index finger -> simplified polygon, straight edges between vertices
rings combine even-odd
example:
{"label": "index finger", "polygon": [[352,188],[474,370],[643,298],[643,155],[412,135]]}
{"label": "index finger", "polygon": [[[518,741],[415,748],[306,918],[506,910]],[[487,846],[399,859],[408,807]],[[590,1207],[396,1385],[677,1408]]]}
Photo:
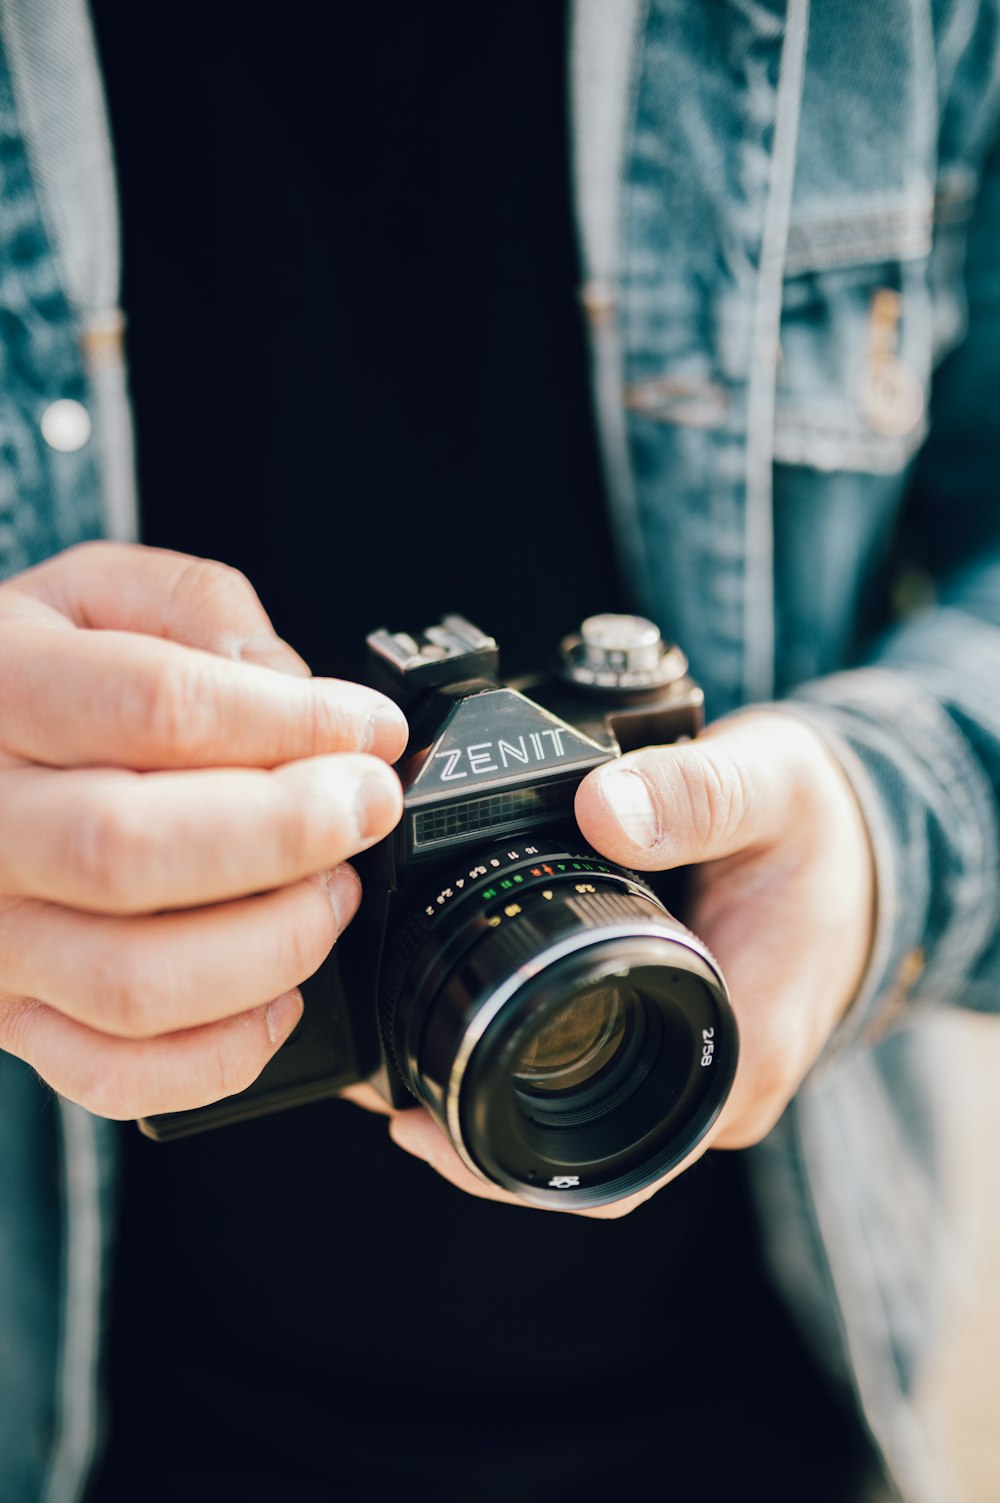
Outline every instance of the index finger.
{"label": "index finger", "polygon": [[308,678],[309,668],[287,643],[278,638],[265,610],[248,579],[237,570],[220,562],[147,546],[102,541],[80,544],[33,567],[9,582],[0,603],[0,615],[23,615],[33,604],[82,628],[125,631],[160,637],[234,659],[254,662]]}
{"label": "index finger", "polygon": [[4,628],[0,688],[0,747],[14,757],[55,766],[109,765],[144,770],[221,766],[271,767],[302,758],[345,750],[369,751],[391,762],[402,753],[407,733],[404,715],[389,699],[366,687],[333,679],[303,679],[165,640],[116,631],[87,630],[33,621],[10,621]]}

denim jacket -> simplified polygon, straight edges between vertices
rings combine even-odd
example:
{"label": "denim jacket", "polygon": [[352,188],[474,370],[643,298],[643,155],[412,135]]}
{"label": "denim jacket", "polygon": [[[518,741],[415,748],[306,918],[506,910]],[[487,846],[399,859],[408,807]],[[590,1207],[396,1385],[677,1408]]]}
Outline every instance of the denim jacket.
{"label": "denim jacket", "polygon": [[[865,812],[876,855],[879,920],[867,977],[844,1022],[777,1128],[749,1156],[765,1245],[778,1283],[820,1359],[853,1393],[900,1497],[926,1503],[942,1496],[910,1405],[913,1383],[932,1334],[946,1260],[929,1012],[948,1004],[995,1011],[1000,983],[1000,504],[996,482],[1000,428],[991,409],[1000,350],[1000,164],[992,151],[1000,119],[1000,6],[990,0],[575,0],[571,56],[576,196],[596,406],[617,542],[636,605],[685,646],[714,716],[772,697],[819,728],[839,756]],[[130,434],[121,346],[114,183],[103,100],[84,0],[0,0],[0,573],[10,573],[84,537],[134,535]],[[0,1476],[9,1503],[73,1503],[82,1496],[99,1432],[100,1317],[115,1204],[112,1136],[106,1124],[52,1095],[12,1057],[0,1054]],[[882,605],[893,584],[911,608],[887,632]]]}

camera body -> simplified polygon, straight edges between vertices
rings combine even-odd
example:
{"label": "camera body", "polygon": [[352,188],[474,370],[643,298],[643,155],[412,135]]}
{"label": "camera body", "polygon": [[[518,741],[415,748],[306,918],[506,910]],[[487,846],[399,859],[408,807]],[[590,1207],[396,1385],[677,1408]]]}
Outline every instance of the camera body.
{"label": "camera body", "polygon": [[[148,1118],[139,1125],[158,1141],[329,1096],[358,1081],[370,1081],[392,1107],[429,1106],[477,1174],[525,1189],[537,1201],[558,1190],[580,1193],[579,1151],[562,1176],[544,1171],[563,1168],[560,1110],[571,1127],[582,1109],[580,1091],[608,1073],[612,1053],[624,1057],[621,991],[628,965],[599,978],[592,965],[595,943],[664,946],[684,957],[684,983],[693,985],[694,1066],[718,1111],[735,1068],[736,1037],[721,978],[705,948],[669,916],[646,883],[607,862],[584,843],[572,817],[575,791],[587,773],[635,748],[692,738],[702,725],[702,696],[679,649],[664,644],[653,624],[631,616],[594,616],[564,642],[549,672],[512,684],[500,679],[497,642],[461,617],[449,616],[417,635],[377,631],[368,637],[367,682],[400,704],[411,724],[408,747],[397,768],[403,787],[403,816],[391,835],[356,859],[365,891],[358,914],[320,970],[303,985],[304,1015],[295,1032],[248,1090],[203,1108]],[[542,1145],[537,1167],[498,1168],[468,1148],[461,1118],[471,1110],[480,1133],[524,1135],[498,1105],[489,1123],[494,1077],[512,1070],[513,1090]],[[486,1034],[493,1038],[506,1000],[569,966],[562,985],[585,1001],[568,1012],[552,997],[525,1002],[528,1032],[493,1047],[475,1106],[461,1105],[455,1074],[474,1076]]]}

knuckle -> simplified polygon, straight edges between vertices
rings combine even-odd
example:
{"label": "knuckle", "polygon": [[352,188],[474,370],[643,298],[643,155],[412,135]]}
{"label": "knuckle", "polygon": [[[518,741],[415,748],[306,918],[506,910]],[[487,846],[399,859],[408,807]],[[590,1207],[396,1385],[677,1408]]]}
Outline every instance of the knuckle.
{"label": "knuckle", "polygon": [[140,1103],[141,1093],[139,1084],[113,1050],[100,1049],[90,1067],[81,1074],[73,1096],[79,1103],[96,1116],[112,1120],[125,1120],[142,1114],[143,1108]]}
{"label": "knuckle", "polygon": [[168,631],[171,616],[210,613],[233,602],[243,607],[249,602],[258,604],[258,598],[249,580],[240,570],[216,560],[191,558],[177,579],[168,608]]}
{"label": "knuckle", "polygon": [[145,682],[141,702],[137,708],[152,744],[168,761],[189,765],[202,761],[210,744],[218,713],[218,697],[212,674],[192,656],[192,660],[182,668],[175,664],[158,668],[150,673]]}
{"label": "knuckle", "polygon": [[[214,1047],[206,1058],[200,1093],[205,1104],[237,1094],[252,1084],[266,1064],[270,1052],[262,1043],[252,1051],[245,1047],[234,1047],[228,1029],[226,1036]],[[235,1022],[243,1029],[244,1034],[252,1032],[248,1025],[257,1020],[249,1018]],[[260,1030],[266,1042],[266,1034],[259,1025],[253,1031],[254,1037]]]}
{"label": "knuckle", "polygon": [[140,945],[117,938],[104,944],[95,957],[89,981],[90,1011],[100,1027],[125,1039],[145,1039],[169,1030],[169,1016],[172,1000],[169,981],[164,970],[152,964]]}
{"label": "knuckle", "polygon": [[307,722],[309,743],[315,753],[321,753],[330,749],[352,747],[357,741],[357,729],[346,707],[334,693],[317,692],[307,696],[303,714],[309,717]]}
{"label": "knuckle", "polygon": [[144,888],[146,875],[154,861],[154,841],[151,832],[139,824],[120,803],[102,802],[85,811],[72,827],[67,862],[84,899],[93,899],[97,906],[125,911],[135,910],[138,895]]}
{"label": "knuckle", "polygon": [[303,900],[293,921],[279,929],[279,963],[281,975],[291,984],[297,984],[311,975],[328,955],[336,939],[336,921],[332,907],[318,884],[309,881],[301,885]]}
{"label": "knuckle", "polygon": [[315,804],[300,786],[289,787],[286,779],[282,781],[280,790],[276,826],[276,837],[279,859],[285,871],[297,871],[316,846],[322,823]]}
{"label": "knuckle", "polygon": [[31,1042],[34,1031],[33,1024],[38,1013],[44,1008],[44,1004],[32,998],[20,997],[3,997],[0,1009],[0,1046],[19,1058],[27,1059],[31,1051]]}
{"label": "knuckle", "polygon": [[745,773],[741,765],[726,754],[707,756],[700,752],[697,757],[676,759],[675,768],[677,776],[672,791],[680,802],[682,818],[688,823],[693,839],[700,845],[713,848],[729,845],[737,836],[749,806],[749,791]]}

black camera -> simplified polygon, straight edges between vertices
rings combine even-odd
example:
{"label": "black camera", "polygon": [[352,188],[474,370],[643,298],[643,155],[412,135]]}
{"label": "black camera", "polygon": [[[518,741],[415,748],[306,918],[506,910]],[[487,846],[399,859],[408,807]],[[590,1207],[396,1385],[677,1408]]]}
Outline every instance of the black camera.
{"label": "black camera", "polygon": [[653,1182],[688,1155],[718,1115],[734,1078],[739,1044],[724,980],[708,950],[670,914],[649,881],[606,861],[585,844],[573,819],[574,792],[585,774],[634,748],[691,738],[701,729],[702,696],[679,649],[664,643],[654,625],[635,616],[593,616],[563,644],[550,673],[508,685],[500,679],[497,643],[461,617],[450,616],[418,635],[377,631],[368,638],[368,682],[398,703],[409,717],[410,741],[398,768],[404,792],[404,815],[392,835],[355,860],[365,885],[360,911],[328,960],[302,988],[306,1006],[299,1027],[248,1090],[201,1109],[152,1117],[139,1125],[159,1141],[331,1095],[352,1083],[369,1079],[392,1106],[427,1106],[470,1169],[532,1203],[587,1207],[616,1201]]}

